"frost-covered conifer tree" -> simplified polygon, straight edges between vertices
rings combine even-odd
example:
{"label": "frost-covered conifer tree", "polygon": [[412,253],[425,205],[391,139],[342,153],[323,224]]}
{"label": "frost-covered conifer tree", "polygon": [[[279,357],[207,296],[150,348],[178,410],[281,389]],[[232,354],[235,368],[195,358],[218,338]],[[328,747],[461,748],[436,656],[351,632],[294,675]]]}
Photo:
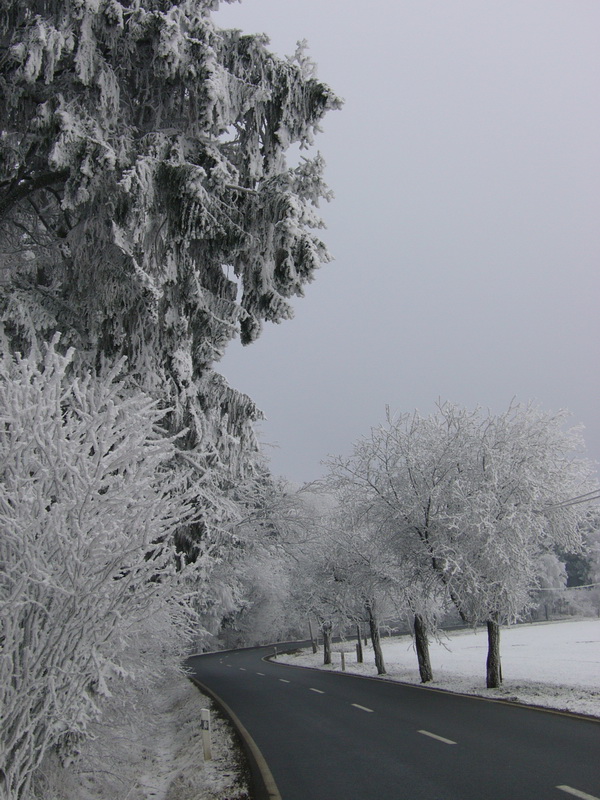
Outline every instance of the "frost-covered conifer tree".
{"label": "frost-covered conifer tree", "polygon": [[[240,511],[234,491],[253,470],[254,437],[251,423],[259,414],[250,399],[230,388],[212,368],[234,335],[249,343],[259,335],[263,320],[278,322],[291,315],[290,301],[330,256],[318,235],[317,204],[330,195],[323,182],[320,155],[289,167],[285,156],[290,145],[309,146],[325,112],[340,103],[318,79],[301,46],[290,60],[271,55],[265,38],[217,29],[210,17],[219,0],[0,0],[0,349],[3,355],[30,352],[33,364],[43,345],[60,333],[60,349],[75,348],[53,391],[69,400],[80,380],[79,400],[125,355],[129,379],[119,400],[101,411],[107,418],[86,436],[85,427],[99,410],[82,412],[80,429],[67,414],[63,422],[73,426],[65,437],[59,413],[41,430],[47,406],[42,396],[21,411],[36,414],[31,451],[54,459],[50,468],[2,485],[6,530],[4,612],[14,600],[24,617],[6,617],[14,669],[6,688],[24,678],[22,702],[11,693],[4,776],[23,794],[22,781],[60,727],[22,728],[29,708],[41,709],[49,720],[54,699],[68,729],[76,726],[80,706],[60,705],[71,690],[36,696],[45,674],[18,672],[30,649],[50,640],[53,661],[65,675],[74,663],[82,678],[71,685],[73,698],[90,687],[91,663],[77,642],[111,643],[109,632],[90,610],[122,590],[122,600],[140,601],[169,583],[166,564],[158,582],[158,545],[146,537],[172,538],[177,523],[178,544],[205,559],[206,576],[235,540],[227,534]],[[175,465],[194,490],[193,516],[171,505],[170,489],[160,494],[162,471]],[[128,457],[108,474],[99,471],[88,498],[76,474],[105,450]],[[151,437],[154,458],[137,462],[143,436]],[[15,409],[3,434],[9,440],[22,422]],[[81,591],[81,611],[69,617],[60,602],[66,597],[74,607]],[[112,421],[133,447],[133,453],[116,443]],[[20,584],[17,578],[22,557],[33,566]],[[52,595],[53,616],[44,616],[45,590]],[[215,617],[222,614],[226,601],[212,598]],[[164,451],[152,426],[161,420]],[[76,580],[71,597],[63,592],[63,582]],[[117,581],[110,564],[123,571]]]}
{"label": "frost-covered conifer tree", "polygon": [[173,405],[172,430],[189,427],[187,447],[205,483],[223,465],[223,474],[243,470],[244,454],[255,445],[249,423],[259,415],[249,398],[231,390],[211,367],[237,333],[246,344],[258,337],[263,320],[278,322],[292,315],[289,301],[330,257],[316,230],[322,225],[314,209],[329,193],[322,180],[323,163],[319,155],[288,168],[285,155],[290,145],[309,146],[324,114],[341,103],[319,80],[300,46],[294,58],[280,59],[267,50],[267,39],[216,28],[211,15],[219,0],[0,0],[0,259],[2,294],[0,312],[4,341],[21,350],[38,337],[49,339],[56,330],[91,364],[125,354],[140,386]]}

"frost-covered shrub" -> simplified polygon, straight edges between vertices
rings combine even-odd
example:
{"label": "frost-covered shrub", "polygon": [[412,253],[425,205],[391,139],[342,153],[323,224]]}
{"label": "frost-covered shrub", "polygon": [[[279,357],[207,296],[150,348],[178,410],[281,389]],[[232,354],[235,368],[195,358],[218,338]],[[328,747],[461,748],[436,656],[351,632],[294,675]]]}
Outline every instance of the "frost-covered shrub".
{"label": "frost-covered shrub", "polygon": [[[51,745],[68,754],[68,747],[85,734],[90,721],[98,715],[103,696],[109,694],[111,681],[135,673],[139,681],[150,664],[160,662],[156,651],[165,646],[172,652],[190,614],[181,592],[182,573],[175,573],[172,543],[174,529],[191,511],[178,486],[182,474],[174,462],[175,446],[157,426],[164,413],[145,394],[128,391],[114,369],[101,376],[77,377],[70,369],[71,354],[63,357],[50,345],[43,360],[6,356],[0,362],[0,695],[2,714],[0,737],[0,796],[7,798],[26,798],[32,774]],[[153,651],[140,661],[141,648]]]}
{"label": "frost-covered shrub", "polygon": [[165,670],[159,679],[148,686],[139,687],[136,682],[119,682],[103,706],[102,717],[90,725],[90,736],[80,745],[80,755],[66,767],[53,751],[49,752],[33,780],[30,800],[169,800],[248,800],[243,771],[244,764],[228,723],[217,714],[212,715],[212,735],[213,761],[204,761],[201,724],[201,709],[211,707],[210,701],[180,672]]}

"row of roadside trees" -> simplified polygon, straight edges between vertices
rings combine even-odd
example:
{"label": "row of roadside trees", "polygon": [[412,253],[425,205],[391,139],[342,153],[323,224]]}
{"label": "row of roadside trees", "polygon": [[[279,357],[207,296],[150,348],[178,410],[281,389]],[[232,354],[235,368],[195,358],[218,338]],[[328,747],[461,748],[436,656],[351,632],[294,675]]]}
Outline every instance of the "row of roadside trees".
{"label": "row of roadside trees", "polygon": [[386,421],[356,443],[351,454],[328,460],[329,474],[322,487],[335,498],[335,510],[324,518],[324,534],[303,560],[307,576],[298,582],[296,602],[303,611],[315,615],[321,624],[327,651],[332,628],[365,619],[371,630],[378,672],[386,671],[377,633],[381,614],[410,618],[422,682],[433,680],[428,647],[429,636],[434,635],[441,618],[452,608],[467,625],[486,625],[488,634],[487,687],[501,685],[500,626],[520,620],[535,603],[535,589],[543,583],[550,562],[558,563],[557,552],[582,551],[590,514],[589,499],[599,494],[592,464],[581,456],[581,431],[566,428],[567,414],[545,412],[532,405],[514,405],[498,416],[478,408],[474,412],[446,402],[427,418],[416,414],[387,415]]}

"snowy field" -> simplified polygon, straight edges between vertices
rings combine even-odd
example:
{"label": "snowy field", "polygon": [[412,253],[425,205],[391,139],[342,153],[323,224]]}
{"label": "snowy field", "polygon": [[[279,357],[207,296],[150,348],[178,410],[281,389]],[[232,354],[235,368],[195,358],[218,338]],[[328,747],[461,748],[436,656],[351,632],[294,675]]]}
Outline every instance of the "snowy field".
{"label": "snowy field", "polygon": [[[592,619],[518,625],[501,629],[501,652],[504,683],[501,689],[491,690],[485,689],[485,666],[487,650],[487,634],[485,629],[451,632],[439,642],[432,641],[430,649],[434,681],[427,685],[452,691],[510,700],[600,717],[600,619]],[[410,635],[382,639],[383,650],[388,679],[412,683],[420,683],[416,655]],[[340,645],[334,645],[333,667],[323,667],[321,651],[314,656],[310,650],[298,655],[280,656],[277,661],[337,671],[341,669]],[[365,664],[357,664],[353,641],[345,644],[347,672],[376,676],[372,648],[365,648]]]}

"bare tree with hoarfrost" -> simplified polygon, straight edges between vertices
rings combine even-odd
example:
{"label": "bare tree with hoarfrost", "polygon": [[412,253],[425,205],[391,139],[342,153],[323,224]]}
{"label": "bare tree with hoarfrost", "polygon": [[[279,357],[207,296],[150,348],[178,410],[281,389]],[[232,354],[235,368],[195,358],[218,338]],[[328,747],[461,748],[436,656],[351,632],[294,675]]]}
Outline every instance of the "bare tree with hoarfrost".
{"label": "bare tree with hoarfrost", "polygon": [[[448,403],[439,406],[436,413],[426,418],[416,415],[389,416],[385,425],[375,429],[357,444],[351,457],[334,459],[330,465],[332,482],[353,492],[356,498],[382,526],[395,532],[394,546],[412,566],[414,579],[429,596],[444,595],[453,602],[466,622],[487,624],[489,639],[487,686],[500,685],[499,624],[513,621],[529,606],[531,590],[536,586],[536,564],[540,554],[558,545],[577,549],[581,542],[580,524],[585,508],[565,502],[590,489],[595,481],[590,464],[577,456],[582,441],[578,430],[564,430],[567,414],[543,412],[533,406],[512,406],[502,415],[495,416],[478,409],[472,412]],[[416,647],[426,653],[427,642],[420,624],[424,621],[421,614],[415,614]]]}
{"label": "bare tree with hoarfrost", "polygon": [[446,513],[445,502],[456,466],[455,454],[463,448],[460,431],[429,424],[417,415],[405,414],[395,418],[388,413],[387,424],[373,430],[355,444],[352,456],[330,459],[328,481],[342,496],[341,508],[353,508],[353,513],[364,516],[383,533],[398,562],[403,565],[407,605],[413,608],[413,628],[421,678],[424,683],[432,679],[428,642],[428,629],[436,620],[430,612],[435,606],[434,598],[448,593],[442,562],[443,521]]}
{"label": "bare tree with hoarfrost", "polygon": [[293,554],[290,588],[290,604],[302,616],[316,618],[323,640],[323,664],[332,664],[332,643],[335,628],[342,630],[361,613],[361,606],[349,578],[350,565],[345,553],[338,548],[328,529],[324,527],[318,539],[312,539]]}
{"label": "bare tree with hoarfrost", "polygon": [[363,520],[352,518],[349,504],[345,504],[343,511],[334,510],[340,499],[321,491],[319,503],[312,507],[315,518],[308,517],[308,526],[303,529],[305,536],[286,542],[285,549],[288,556],[291,573],[288,605],[298,618],[313,617],[317,619],[324,642],[324,664],[331,663],[332,637],[336,627],[343,637],[349,625],[367,621],[371,635],[378,674],[385,674],[385,668],[379,633],[381,615],[398,606],[397,600],[404,590],[399,588],[401,572],[392,552],[384,546],[383,537]]}
{"label": "bare tree with hoarfrost", "polygon": [[231,530],[237,541],[234,585],[238,588],[238,604],[223,618],[218,640],[228,646],[263,643],[297,636],[304,630],[306,621],[291,599],[293,576],[307,549],[311,550],[322,534],[321,514],[314,506],[315,498],[301,489],[294,488],[283,479],[277,479],[265,472],[260,479],[241,485],[234,494],[244,511]]}
{"label": "bare tree with hoarfrost", "polygon": [[536,568],[537,595],[535,599],[538,607],[543,607],[546,620],[550,619],[550,609],[554,606],[560,604],[564,599],[568,577],[565,563],[552,551],[541,555],[537,561]]}
{"label": "bare tree with hoarfrost", "polygon": [[488,633],[487,684],[491,689],[502,683],[500,659],[500,624],[514,621],[532,606],[532,592],[538,581],[538,563],[540,555],[558,548],[576,550],[583,545],[583,522],[591,510],[584,504],[571,504],[571,500],[598,486],[591,463],[582,458],[583,445],[580,429],[566,429],[568,414],[545,412],[530,404],[526,406],[512,406],[503,414],[495,416],[478,412],[473,420],[472,442],[467,456],[463,461],[454,492],[451,534],[460,540],[454,564],[460,579],[454,581],[457,605],[471,622],[486,622]]}
{"label": "bare tree with hoarfrost", "polygon": [[352,511],[355,500],[352,491],[340,494],[338,510],[327,518],[328,534],[323,543],[335,568],[337,580],[343,583],[349,599],[346,604],[348,609],[348,619],[356,623],[366,621],[370,634],[377,673],[384,675],[386,671],[380,636],[380,626],[382,619],[402,614],[407,606],[407,591],[408,581],[405,572],[406,564],[399,560],[396,551],[391,545],[391,532],[369,519],[370,514],[363,515],[356,509]]}
{"label": "bare tree with hoarfrost", "polygon": [[[0,566],[0,697],[3,717],[0,735],[0,795],[15,800],[28,797],[31,777],[51,745],[68,752],[68,744],[86,733],[88,723],[97,713],[113,679],[135,673],[139,681],[139,648],[128,661],[127,648],[142,635],[167,637],[173,663],[186,645],[192,613],[185,597],[187,573],[201,565],[174,573],[173,531],[192,511],[182,489],[186,477],[173,441],[157,428],[165,414],[151,398],[139,392],[133,394],[112,369],[100,378],[75,376],[69,359],[49,347],[43,360],[4,357],[0,363]],[[149,619],[157,625],[152,632]]]}

